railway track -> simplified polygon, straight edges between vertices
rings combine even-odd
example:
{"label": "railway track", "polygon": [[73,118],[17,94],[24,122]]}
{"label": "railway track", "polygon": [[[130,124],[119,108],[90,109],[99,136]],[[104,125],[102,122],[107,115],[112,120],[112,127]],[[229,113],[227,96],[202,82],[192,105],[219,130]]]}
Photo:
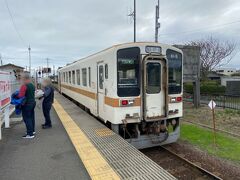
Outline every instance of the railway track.
{"label": "railway track", "polygon": [[205,179],[210,180],[214,179],[217,180],[221,180],[223,179],[203,168],[199,165],[191,162],[180,155],[172,151],[165,147],[157,147],[155,148],[151,148],[142,150],[143,153],[153,160],[162,167],[173,175],[180,180],[189,180],[196,179],[200,180]]}

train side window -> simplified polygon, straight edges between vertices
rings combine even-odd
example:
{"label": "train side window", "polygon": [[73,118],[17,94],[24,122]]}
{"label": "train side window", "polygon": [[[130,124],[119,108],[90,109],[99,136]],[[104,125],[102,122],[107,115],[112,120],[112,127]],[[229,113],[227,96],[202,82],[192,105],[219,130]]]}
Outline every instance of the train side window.
{"label": "train side window", "polygon": [[68,81],[68,73],[66,71],[66,81],[68,84],[69,79]]}
{"label": "train side window", "polygon": [[72,83],[75,84],[75,71],[76,70],[72,71]]}
{"label": "train side window", "polygon": [[105,64],[105,79],[108,79],[108,64]]}
{"label": "train side window", "polygon": [[103,65],[100,65],[99,68],[99,88],[102,89],[103,89],[104,76],[104,72]]}
{"label": "train side window", "polygon": [[77,81],[77,85],[80,85],[80,70],[78,70],[80,69],[76,70]]}
{"label": "train side window", "polygon": [[69,82],[71,85],[71,71],[69,71]]}
{"label": "train side window", "polygon": [[92,68],[88,67],[88,77],[89,75],[88,79],[89,87],[91,87],[91,69]]}
{"label": "train side window", "polygon": [[83,86],[87,86],[87,70],[88,69],[84,68],[82,70],[82,82]]}

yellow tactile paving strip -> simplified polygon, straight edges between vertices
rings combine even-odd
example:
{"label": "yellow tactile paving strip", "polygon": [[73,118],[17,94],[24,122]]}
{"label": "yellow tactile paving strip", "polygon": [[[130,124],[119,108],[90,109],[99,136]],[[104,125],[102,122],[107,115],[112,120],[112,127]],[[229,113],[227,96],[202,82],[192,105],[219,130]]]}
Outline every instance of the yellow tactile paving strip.
{"label": "yellow tactile paving strip", "polygon": [[98,136],[102,137],[107,136],[111,136],[115,134],[109,129],[107,128],[103,128],[95,130],[95,132]]}
{"label": "yellow tactile paving strip", "polygon": [[57,113],[63,125],[73,144],[78,154],[90,176],[92,180],[120,180],[120,179],[119,175],[115,172],[95,147],[84,133],[74,121],[68,114],[56,99],[55,98],[53,106]]}

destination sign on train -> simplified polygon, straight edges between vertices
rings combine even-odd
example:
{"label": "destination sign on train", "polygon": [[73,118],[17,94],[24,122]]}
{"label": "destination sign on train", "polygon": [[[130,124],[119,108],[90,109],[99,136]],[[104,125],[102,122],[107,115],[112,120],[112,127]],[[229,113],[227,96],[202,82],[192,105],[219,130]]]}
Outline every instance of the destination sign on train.
{"label": "destination sign on train", "polygon": [[148,53],[154,53],[161,54],[161,47],[159,46],[146,46],[145,50],[147,54]]}
{"label": "destination sign on train", "polygon": [[135,63],[135,59],[125,58],[119,58],[119,60],[121,63],[122,64],[134,64]]}

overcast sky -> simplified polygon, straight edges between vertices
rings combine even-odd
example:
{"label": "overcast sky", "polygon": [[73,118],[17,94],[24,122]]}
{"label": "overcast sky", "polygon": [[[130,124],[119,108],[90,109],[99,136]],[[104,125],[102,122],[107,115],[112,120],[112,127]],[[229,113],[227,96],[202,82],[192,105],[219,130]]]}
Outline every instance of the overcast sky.
{"label": "overcast sky", "polygon": [[[118,43],[128,42],[133,40],[133,22],[127,15],[133,8],[133,0],[50,0],[0,0],[0,51],[4,63],[13,63],[23,66],[28,66],[28,57],[27,50],[28,44],[31,44],[32,50],[32,67],[46,66],[46,58],[49,58],[49,64],[58,67]],[[211,35],[222,39],[236,42],[239,47],[240,41],[240,0],[235,0],[161,0],[160,15],[161,26],[160,33],[160,42],[171,44],[179,44],[203,38]],[[155,7],[157,0],[137,0],[137,41],[154,41],[154,25]],[[228,66],[240,68],[240,53],[238,53]],[[15,24],[15,29],[6,5],[7,1]]]}

